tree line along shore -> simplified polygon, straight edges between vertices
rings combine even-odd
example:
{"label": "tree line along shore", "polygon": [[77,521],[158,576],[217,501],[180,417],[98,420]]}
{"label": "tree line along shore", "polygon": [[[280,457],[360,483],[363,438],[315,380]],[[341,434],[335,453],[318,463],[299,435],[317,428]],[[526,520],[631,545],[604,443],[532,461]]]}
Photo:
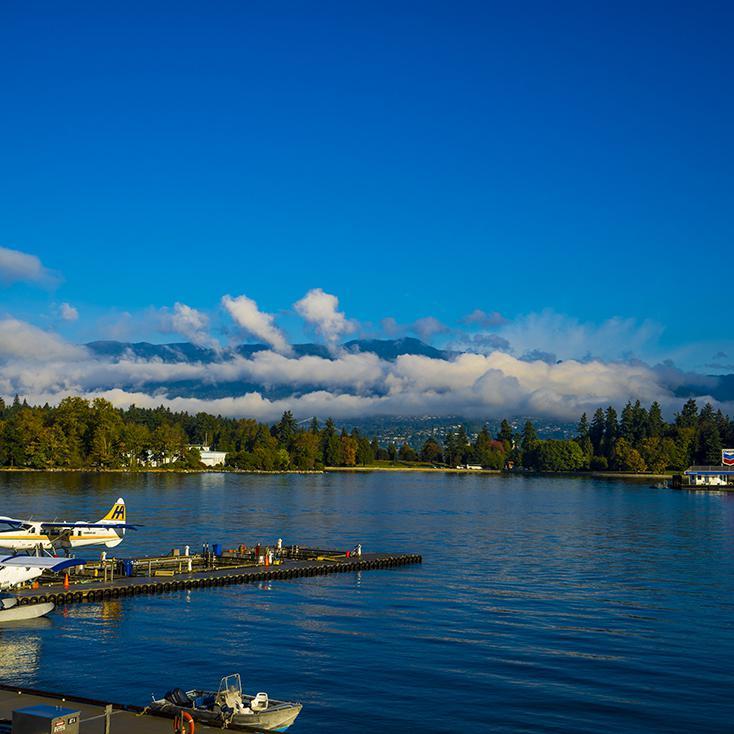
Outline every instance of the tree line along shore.
{"label": "tree line along shore", "polygon": [[664,421],[659,403],[646,408],[638,402],[628,403],[619,415],[612,406],[581,417],[573,439],[540,439],[531,420],[518,432],[504,419],[495,437],[484,427],[472,440],[461,426],[442,439],[428,438],[417,451],[407,443],[381,445],[378,439],[355,430],[339,430],[331,418],[322,423],[315,418],[303,426],[288,411],[272,426],[252,419],[227,418],[204,413],[193,415],[164,408],[117,408],[105,399],[64,398],[57,406],[31,406],[17,397],[8,405],[0,397],[0,467],[8,469],[65,470],[146,470],[156,466],[161,470],[198,470],[204,468],[196,445],[206,445],[227,453],[225,469],[245,471],[320,471],[327,468],[441,468],[478,467],[494,470],[521,468],[534,471],[563,472],[585,471],[663,474],[682,470],[692,464],[719,465],[722,447],[734,446],[734,421],[708,404],[699,409],[695,400],[688,400],[671,422]]}

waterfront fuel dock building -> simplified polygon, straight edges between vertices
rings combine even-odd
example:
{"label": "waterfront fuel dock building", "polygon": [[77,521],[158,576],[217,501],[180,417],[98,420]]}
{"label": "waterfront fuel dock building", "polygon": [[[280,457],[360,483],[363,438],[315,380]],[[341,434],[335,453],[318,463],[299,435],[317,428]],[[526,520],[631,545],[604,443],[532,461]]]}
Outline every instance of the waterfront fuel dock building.
{"label": "waterfront fuel dock building", "polygon": [[673,486],[682,487],[734,487],[734,449],[721,449],[721,466],[691,466],[680,475],[673,476]]}
{"label": "waterfront fuel dock building", "polygon": [[693,466],[684,471],[682,476],[681,486],[702,487],[709,486],[713,487],[730,486],[734,486],[734,466]]}

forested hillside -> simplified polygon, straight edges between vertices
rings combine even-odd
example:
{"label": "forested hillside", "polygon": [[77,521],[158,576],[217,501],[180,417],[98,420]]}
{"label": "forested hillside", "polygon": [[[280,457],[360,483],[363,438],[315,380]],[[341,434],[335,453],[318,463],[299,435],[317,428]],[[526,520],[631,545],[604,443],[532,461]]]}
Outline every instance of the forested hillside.
{"label": "forested hillside", "polygon": [[140,469],[150,465],[164,465],[170,468],[200,468],[200,453],[191,445],[206,445],[227,453],[226,465],[231,468],[261,470],[314,470],[329,466],[367,466],[382,462],[456,467],[470,464],[492,469],[517,468],[544,471],[614,470],[634,472],[680,470],[693,463],[719,465],[722,447],[734,446],[734,422],[708,404],[699,410],[694,400],[689,400],[671,422],[665,422],[657,402],[646,408],[629,402],[618,417],[615,408],[597,409],[590,422],[585,414],[580,419],[576,436],[571,439],[542,439],[531,420],[517,433],[505,419],[495,437],[485,427],[471,438],[462,426],[440,439],[430,437],[417,452],[408,444],[383,443],[356,430],[339,430],[333,420],[298,422],[289,411],[273,426],[246,418],[235,419],[207,414],[175,413],[166,408],[146,409],[133,406],[120,410],[104,399],[65,398],[56,406],[31,406],[17,398],[9,406],[0,398],[0,466],[39,469],[53,468]]}

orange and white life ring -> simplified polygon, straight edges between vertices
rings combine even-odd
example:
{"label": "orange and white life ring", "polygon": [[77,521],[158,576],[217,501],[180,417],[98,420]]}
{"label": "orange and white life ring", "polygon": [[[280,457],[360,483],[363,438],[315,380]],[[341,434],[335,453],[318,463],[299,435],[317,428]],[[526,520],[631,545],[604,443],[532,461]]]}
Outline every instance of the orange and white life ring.
{"label": "orange and white life ring", "polygon": [[186,734],[187,730],[189,734],[195,734],[195,726],[194,719],[190,713],[183,711],[174,717],[174,734]]}

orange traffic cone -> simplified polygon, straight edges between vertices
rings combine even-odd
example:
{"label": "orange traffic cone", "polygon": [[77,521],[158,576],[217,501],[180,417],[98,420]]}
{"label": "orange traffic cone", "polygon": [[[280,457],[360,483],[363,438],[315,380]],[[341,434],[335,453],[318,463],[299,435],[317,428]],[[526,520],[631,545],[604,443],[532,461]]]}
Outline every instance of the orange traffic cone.
{"label": "orange traffic cone", "polygon": [[65,574],[64,578],[64,582],[63,585],[65,589],[69,589],[70,584],[69,583],[69,578],[68,574]]}

